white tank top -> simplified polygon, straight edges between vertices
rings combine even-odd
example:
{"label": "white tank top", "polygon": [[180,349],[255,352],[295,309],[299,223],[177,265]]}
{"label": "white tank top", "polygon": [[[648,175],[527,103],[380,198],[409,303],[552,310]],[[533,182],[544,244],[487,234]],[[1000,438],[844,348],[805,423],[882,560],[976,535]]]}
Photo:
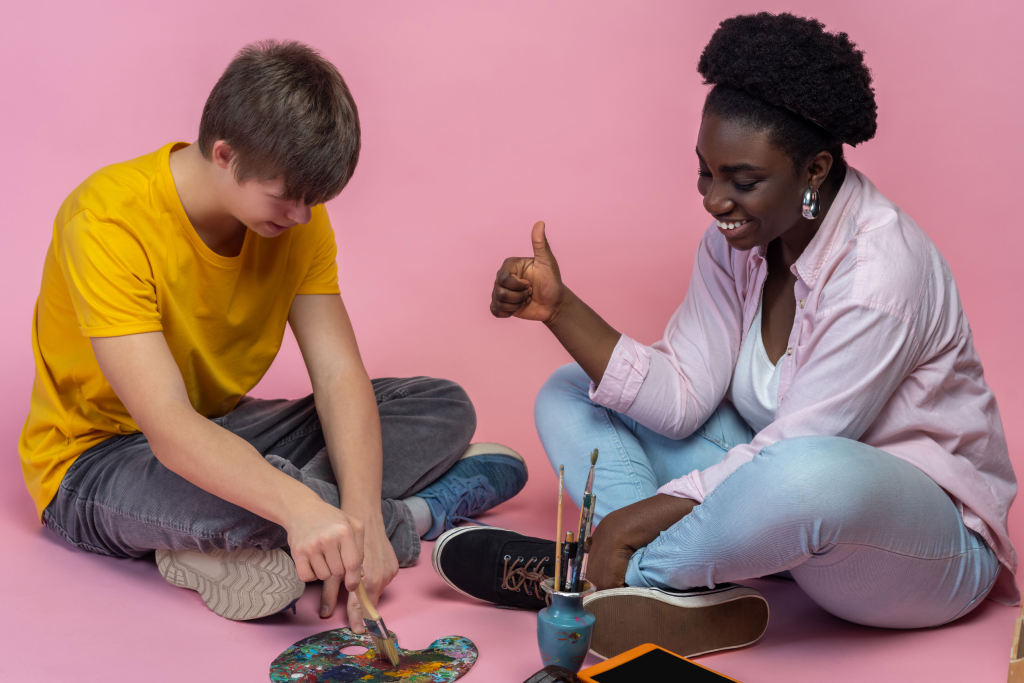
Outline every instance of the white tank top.
{"label": "white tank top", "polygon": [[727,395],[741,416],[757,434],[774,421],[778,406],[778,390],[781,371],[781,362],[786,356],[782,356],[778,365],[772,364],[764,347],[761,330],[762,306],[759,301],[758,310],[743,343]]}

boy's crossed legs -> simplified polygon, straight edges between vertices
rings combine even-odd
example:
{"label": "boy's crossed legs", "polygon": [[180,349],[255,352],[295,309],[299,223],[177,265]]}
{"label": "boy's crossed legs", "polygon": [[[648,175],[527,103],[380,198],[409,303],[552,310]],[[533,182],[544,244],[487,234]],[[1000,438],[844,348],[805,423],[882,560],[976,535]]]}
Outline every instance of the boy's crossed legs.
{"label": "boy's crossed legs", "polygon": [[[217,613],[230,618],[252,618],[278,611],[300,595],[303,587],[290,560],[282,560],[287,535],[284,528],[201,489],[164,467],[154,455],[144,434],[114,436],[82,454],[65,475],[58,493],[42,515],[46,526],[73,545],[85,550],[116,557],[139,557],[158,549],[158,557],[162,572],[169,581],[198,590]],[[382,516],[400,567],[415,564],[420,552],[420,536],[429,530],[451,526],[451,517],[476,514],[514,496],[526,482],[526,470],[520,457],[498,445],[471,450],[486,455],[461,461],[476,427],[475,411],[463,388],[448,380],[418,377],[377,379],[372,382],[380,414],[383,448]],[[296,400],[263,400],[244,397],[232,412],[213,421],[252,444],[269,462],[315,491],[325,501],[337,507],[341,503],[312,395]],[[246,581],[225,576],[234,570],[221,561],[226,553],[253,549],[229,557],[244,564],[254,584],[242,589],[257,595],[224,595],[209,575],[221,563],[225,581]],[[466,493],[461,500],[453,500],[452,488]],[[402,502],[419,493],[423,499]]]}

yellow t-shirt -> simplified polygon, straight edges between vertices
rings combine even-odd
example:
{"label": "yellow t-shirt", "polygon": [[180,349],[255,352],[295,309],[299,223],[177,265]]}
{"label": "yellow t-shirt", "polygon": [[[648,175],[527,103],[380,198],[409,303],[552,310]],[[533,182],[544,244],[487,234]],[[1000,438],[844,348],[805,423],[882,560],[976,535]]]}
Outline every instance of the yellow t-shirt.
{"label": "yellow t-shirt", "polygon": [[174,142],[153,153],[97,171],[70,194],[57,215],[33,318],[32,342],[36,369],[28,417],[18,444],[25,481],[40,515],[54,496],[65,473],[80,454],[111,436],[140,431],[100,370],[88,338],[162,331],[185,382],[192,407],[207,418],[225,415],[263,377],[280,348],[292,300],[298,294],[339,294],[334,234],[324,206],[313,207],[311,220],[269,240],[247,230],[241,253],[234,257],[219,256],[204,244],[191,225],[178,198],[168,161],[170,152],[188,145]]}

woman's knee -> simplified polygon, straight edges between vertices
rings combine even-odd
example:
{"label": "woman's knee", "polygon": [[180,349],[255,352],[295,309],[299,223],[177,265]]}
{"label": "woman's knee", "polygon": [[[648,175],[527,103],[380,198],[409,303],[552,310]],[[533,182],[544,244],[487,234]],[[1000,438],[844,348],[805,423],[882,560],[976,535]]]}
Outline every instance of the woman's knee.
{"label": "woman's knee", "polygon": [[535,417],[539,427],[544,418],[557,415],[571,409],[573,404],[583,399],[589,403],[589,391],[590,379],[578,364],[570,363],[557,368],[544,383],[538,393],[535,403]]}
{"label": "woman's knee", "polygon": [[[932,537],[941,527],[951,539],[958,533],[962,523],[954,504],[938,485],[916,467],[888,453],[862,443],[837,437],[801,437],[781,441],[763,450],[749,463],[740,468],[708,497],[710,501],[734,479],[732,496],[722,498],[718,505],[740,499],[752,508],[771,510],[771,522],[776,528],[793,530],[805,551],[816,555],[826,552],[836,543],[857,544],[882,542],[895,551],[914,549],[925,536]],[[890,533],[893,519],[901,520],[898,534]]]}
{"label": "woman's knee", "polygon": [[894,457],[862,443],[839,437],[808,436],[785,439],[762,450],[748,466],[753,466],[766,491],[779,500],[820,501],[831,508],[844,504],[856,506],[870,502],[873,482],[879,475],[878,468]]}
{"label": "woman's knee", "polygon": [[[748,463],[740,467],[708,495],[702,508],[716,519],[723,514],[725,519],[742,518],[742,514],[767,514],[762,523],[748,528],[747,533],[770,526],[773,530],[793,535],[807,552],[818,552],[837,540],[840,533],[872,528],[879,520],[882,508],[879,499],[878,473],[872,473],[871,468],[878,463],[874,453],[863,452],[855,441],[833,437],[800,437],[781,441],[764,449]],[[864,445],[870,452],[877,450]]]}

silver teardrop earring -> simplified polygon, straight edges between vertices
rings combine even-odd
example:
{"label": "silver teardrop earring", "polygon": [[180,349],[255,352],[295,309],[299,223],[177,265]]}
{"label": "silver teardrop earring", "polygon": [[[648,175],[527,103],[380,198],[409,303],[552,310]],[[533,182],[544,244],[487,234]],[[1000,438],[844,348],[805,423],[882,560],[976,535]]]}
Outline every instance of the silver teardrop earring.
{"label": "silver teardrop earring", "polygon": [[819,197],[818,192],[809,185],[804,192],[802,202],[802,216],[806,219],[813,220],[818,216],[820,207],[819,202]]}

